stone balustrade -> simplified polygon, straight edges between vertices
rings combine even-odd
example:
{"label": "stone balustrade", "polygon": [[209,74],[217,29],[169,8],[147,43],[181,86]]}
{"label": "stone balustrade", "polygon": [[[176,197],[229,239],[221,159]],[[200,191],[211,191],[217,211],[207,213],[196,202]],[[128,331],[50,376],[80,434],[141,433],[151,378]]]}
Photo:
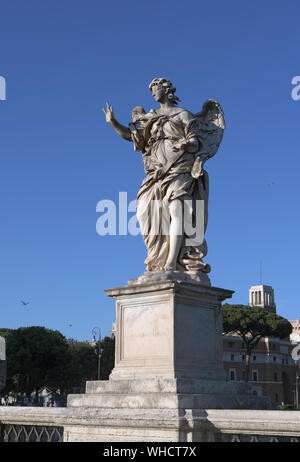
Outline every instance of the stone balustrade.
{"label": "stone balustrade", "polygon": [[72,435],[72,441],[103,442],[112,442],[116,441],[133,442],[143,441],[150,442],[160,442],[233,441],[254,441],[291,441],[300,442],[300,411],[220,410],[170,410],[161,411],[149,410],[145,413],[140,409],[130,409],[125,420],[122,410],[99,409],[85,408],[65,408],[11,407],[1,406],[0,411],[0,422],[1,428],[0,441],[35,441],[66,442],[70,441],[69,435]]}

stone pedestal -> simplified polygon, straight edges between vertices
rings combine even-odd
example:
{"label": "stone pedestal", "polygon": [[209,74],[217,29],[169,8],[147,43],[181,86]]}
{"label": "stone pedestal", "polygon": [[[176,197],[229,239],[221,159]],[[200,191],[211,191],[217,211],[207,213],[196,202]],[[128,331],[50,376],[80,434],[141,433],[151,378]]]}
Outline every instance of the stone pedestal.
{"label": "stone pedestal", "polygon": [[[116,341],[115,366],[108,381],[95,381],[87,382],[85,394],[68,396],[68,407],[98,409],[99,415],[110,415],[110,432],[104,427],[99,429],[96,441],[105,441],[105,435],[110,434],[110,441],[123,441],[124,428],[134,428],[134,437],[131,441],[147,441],[145,429],[137,417],[142,414],[160,441],[158,422],[164,421],[168,428],[179,425],[188,413],[190,417],[195,416],[207,409],[232,409],[242,407],[256,409],[269,407],[269,401],[265,398],[256,397],[250,394],[250,386],[241,382],[231,382],[226,379],[223,367],[222,311],[221,304],[223,300],[232,296],[232,291],[166,276],[163,280],[133,280],[126,286],[106,290],[107,295],[116,298]],[[185,441],[187,437],[181,426],[180,441]],[[72,442],[72,430],[67,438]],[[131,440],[127,433],[126,441]],[[77,428],[76,441],[79,434]]]}
{"label": "stone pedestal", "polygon": [[122,379],[133,380],[160,377],[169,378],[205,380],[225,380],[222,353],[222,322],[221,301],[232,296],[232,291],[225,290],[198,284],[171,280],[134,284],[123,287],[106,290],[107,295],[114,297],[116,301],[116,345],[115,366],[110,378],[114,380]]}

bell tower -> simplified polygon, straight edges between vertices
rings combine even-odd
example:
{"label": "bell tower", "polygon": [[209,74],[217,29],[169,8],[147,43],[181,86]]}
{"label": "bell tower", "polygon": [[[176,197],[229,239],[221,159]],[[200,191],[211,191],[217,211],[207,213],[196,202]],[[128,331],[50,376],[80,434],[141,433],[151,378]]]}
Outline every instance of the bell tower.
{"label": "bell tower", "polygon": [[263,285],[259,285],[255,286],[251,286],[249,290],[249,306],[258,306],[266,309],[272,312],[276,313],[276,308],[274,296],[274,291],[271,286]]}

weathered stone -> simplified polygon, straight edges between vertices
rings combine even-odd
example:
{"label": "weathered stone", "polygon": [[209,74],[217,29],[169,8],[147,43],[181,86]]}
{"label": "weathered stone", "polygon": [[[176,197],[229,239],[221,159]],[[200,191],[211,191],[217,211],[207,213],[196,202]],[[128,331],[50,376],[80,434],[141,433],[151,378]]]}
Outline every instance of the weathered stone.
{"label": "weathered stone", "polygon": [[197,284],[170,280],[172,281],[156,281],[155,283],[133,284],[123,287],[106,290],[107,295],[112,296],[116,299],[116,328],[117,332],[116,339],[115,367],[111,375],[110,380],[123,379],[135,379],[159,377],[210,380],[225,380],[225,374],[223,369],[222,346],[222,324],[221,301],[231,296],[232,291]]}
{"label": "weathered stone", "polygon": [[[68,441],[84,441],[88,438],[96,438],[95,434],[102,441],[139,441],[169,441],[171,437],[178,441],[195,440],[204,441],[207,434],[207,423],[204,418],[205,410],[218,408],[231,409],[240,407],[255,408],[267,408],[269,404],[268,400],[250,395],[250,385],[227,381],[223,369],[222,346],[222,319],[221,302],[233,292],[197,283],[171,279],[160,281],[132,283],[126,286],[106,290],[107,295],[116,298],[116,341],[115,366],[108,381],[87,381],[85,394],[68,396],[68,409],[98,410],[100,415],[118,413],[118,425],[112,429],[108,423],[92,436],[85,433],[81,436],[75,427],[68,427]],[[149,427],[147,422],[151,422],[151,431]],[[169,430],[164,429],[164,425],[168,426]],[[143,414],[144,420],[140,419]]]}
{"label": "weathered stone", "polygon": [[218,441],[221,434],[230,436],[235,435],[248,435],[253,437],[286,437],[290,440],[299,441],[300,437],[300,413],[295,411],[223,410],[219,409],[183,410],[168,409],[164,410],[146,409],[96,409],[79,407],[67,408],[35,408],[0,406],[0,424],[43,426],[64,426],[64,441],[115,442],[119,441],[130,442],[144,441],[151,442],[185,442]]}

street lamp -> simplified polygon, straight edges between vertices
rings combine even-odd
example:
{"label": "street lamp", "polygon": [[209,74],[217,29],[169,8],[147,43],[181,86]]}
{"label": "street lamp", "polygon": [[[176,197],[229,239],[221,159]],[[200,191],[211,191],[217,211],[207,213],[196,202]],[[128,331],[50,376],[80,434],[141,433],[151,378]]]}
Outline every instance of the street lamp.
{"label": "street lamp", "polygon": [[[98,373],[97,375],[99,381],[100,379],[100,361],[103,350],[101,348],[101,332],[99,327],[94,327],[92,330],[93,343],[96,347],[95,352],[98,356]],[[98,334],[98,348],[97,346],[97,342],[96,337]]]}

